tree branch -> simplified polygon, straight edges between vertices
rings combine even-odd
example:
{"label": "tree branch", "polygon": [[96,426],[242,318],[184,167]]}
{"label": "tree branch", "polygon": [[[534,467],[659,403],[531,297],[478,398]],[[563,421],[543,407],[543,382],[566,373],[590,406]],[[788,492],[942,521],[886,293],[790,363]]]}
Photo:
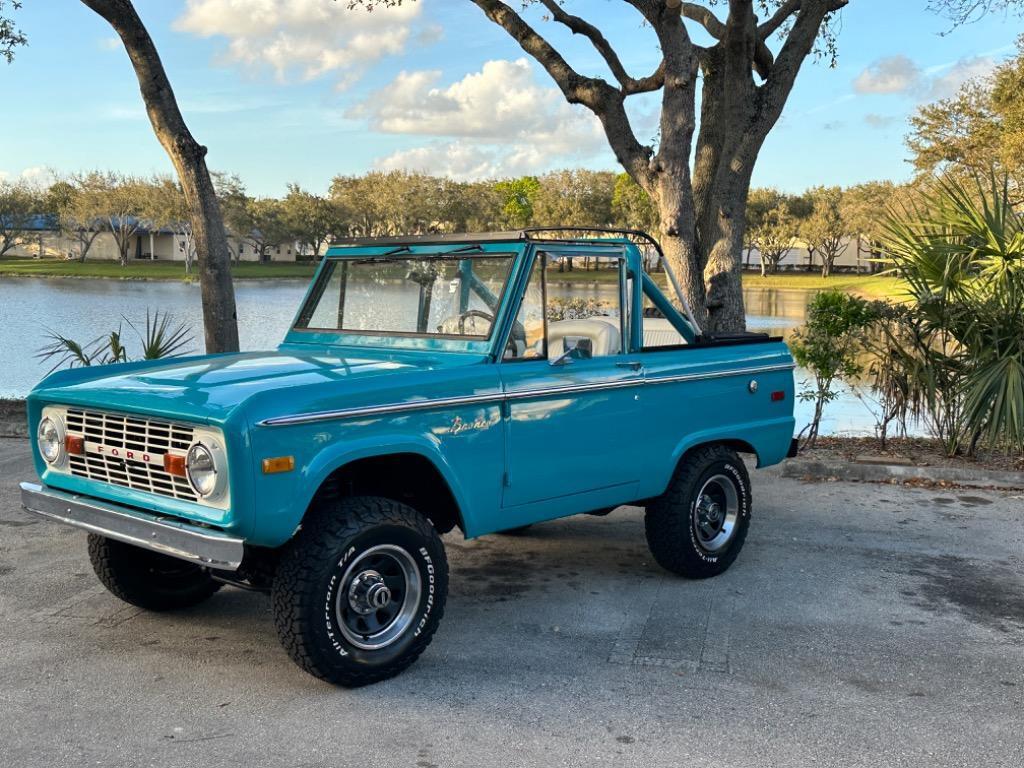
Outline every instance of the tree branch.
{"label": "tree branch", "polygon": [[760,123],[767,132],[776,122],[788,97],[803,61],[812,50],[825,17],[848,4],[848,0],[802,0],[795,23],[777,57],[767,80],[760,90],[758,109],[761,118]]}
{"label": "tree branch", "polygon": [[661,87],[663,79],[663,68],[659,67],[652,75],[639,79],[631,77],[626,71],[618,55],[599,29],[583,19],[565,11],[557,0],[541,0],[542,4],[548,9],[554,19],[568,28],[575,34],[579,34],[588,38],[594,47],[602,56],[620,85],[623,93],[628,95],[638,93],[654,91]]}
{"label": "tree branch", "polygon": [[718,19],[710,9],[695,3],[689,2],[683,2],[681,8],[681,12],[682,16],[698,23],[713,37],[717,40],[721,40],[724,37],[726,30],[725,24]]}
{"label": "tree branch", "polygon": [[763,41],[776,32],[784,22],[801,8],[802,0],[786,0],[776,11],[770,18],[758,26],[757,31],[758,37]]}
{"label": "tree branch", "polygon": [[570,103],[584,105],[599,118],[617,159],[636,181],[647,190],[651,187],[651,172],[649,166],[651,149],[640,144],[633,131],[624,107],[625,93],[602,79],[582,76],[571,67],[560,53],[502,0],[472,0],[490,20],[502,27],[524,50],[543,66]]}

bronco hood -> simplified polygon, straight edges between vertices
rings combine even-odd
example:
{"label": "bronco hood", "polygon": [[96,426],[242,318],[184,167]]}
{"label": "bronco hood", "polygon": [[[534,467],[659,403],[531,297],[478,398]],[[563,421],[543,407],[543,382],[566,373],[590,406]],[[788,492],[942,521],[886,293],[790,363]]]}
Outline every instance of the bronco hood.
{"label": "bronco hood", "polygon": [[303,345],[284,345],[276,351],[226,354],[67,370],[51,375],[37,387],[32,396],[39,401],[205,422],[223,422],[242,403],[258,395],[270,395],[312,386],[335,384],[361,390],[370,385],[368,379],[475,362],[481,357],[447,353],[441,356],[420,352],[397,352],[389,350],[315,347]]}

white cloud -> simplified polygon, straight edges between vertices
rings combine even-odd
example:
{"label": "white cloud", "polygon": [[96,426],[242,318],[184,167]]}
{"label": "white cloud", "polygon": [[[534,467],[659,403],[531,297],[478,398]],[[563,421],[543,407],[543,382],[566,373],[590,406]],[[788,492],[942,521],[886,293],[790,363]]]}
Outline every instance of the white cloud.
{"label": "white cloud", "polygon": [[513,175],[547,170],[553,162],[578,162],[607,150],[606,140],[597,119],[582,107],[570,106],[556,88],[539,85],[529,64],[524,58],[514,61],[499,60],[486,62],[480,70],[444,87],[439,71],[401,72],[390,84],[375,92],[349,112],[350,117],[367,119],[371,128],[386,133],[452,138],[422,147],[399,151],[378,161],[377,166],[385,169],[406,168],[447,174],[457,178],[475,178],[498,175]]}
{"label": "white cloud", "polygon": [[444,39],[445,35],[443,26],[439,24],[430,24],[425,27],[416,35],[415,42],[422,46],[429,46],[437,43]]}
{"label": "white cloud", "polygon": [[864,116],[864,122],[872,128],[881,129],[887,128],[899,122],[900,118],[892,115],[883,115],[875,113],[869,113]]}
{"label": "white cloud", "polygon": [[934,100],[948,98],[956,94],[960,87],[968,81],[989,75],[996,65],[995,59],[989,56],[978,56],[960,60],[949,67],[943,67],[941,74],[936,74],[929,83],[929,98]]}
{"label": "white cloud", "polygon": [[861,72],[854,81],[853,85],[856,92],[864,94],[884,94],[909,93],[917,89],[922,77],[922,72],[914,62],[903,54],[878,59]]}
{"label": "white cloud", "polygon": [[546,151],[543,147],[520,144],[500,146],[458,140],[450,142],[439,142],[429,145],[395,152],[374,162],[375,168],[382,170],[409,170],[447,176],[459,180],[472,180],[492,178],[513,177],[544,172],[558,165],[568,165],[572,162],[556,163],[560,156]]}
{"label": "white cloud", "polygon": [[24,182],[40,188],[44,188],[49,186],[54,183],[55,179],[54,173],[51,169],[41,166],[31,166],[23,169],[18,173],[14,173],[2,170],[0,170],[0,182],[9,182],[14,183],[19,181]]}
{"label": "white cloud", "polygon": [[923,100],[936,100],[952,97],[965,82],[988,75],[996,65],[996,58],[985,54],[952,62],[943,63],[923,69],[903,54],[878,59],[862,71],[853,82],[854,90],[860,94],[894,94],[911,95]]}
{"label": "white cloud", "polygon": [[411,23],[421,14],[422,2],[406,3],[394,8],[379,8],[371,13],[363,10],[349,10],[345,2],[330,0],[188,0],[184,13],[175,22],[175,29],[203,37],[222,37],[228,39],[223,61],[245,67],[269,66],[282,81],[295,74],[307,80],[331,74],[338,76],[338,87],[344,87],[359,77],[367,65],[385,56],[398,54],[403,51],[410,36]]}
{"label": "white cloud", "polygon": [[116,51],[122,49],[122,42],[120,38],[116,36],[101,37],[97,42],[97,46],[100,50],[107,51]]}

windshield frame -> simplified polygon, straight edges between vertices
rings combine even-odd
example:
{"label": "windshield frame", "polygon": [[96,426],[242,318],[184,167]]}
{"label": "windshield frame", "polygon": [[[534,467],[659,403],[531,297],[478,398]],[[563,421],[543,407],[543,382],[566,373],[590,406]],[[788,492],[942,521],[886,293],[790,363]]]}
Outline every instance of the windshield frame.
{"label": "windshield frame", "polygon": [[[503,320],[509,299],[517,284],[524,250],[520,245],[506,242],[485,245],[471,250],[446,244],[420,245],[398,249],[389,246],[332,248],[323,259],[289,327],[284,343],[317,343],[331,345],[383,347],[408,350],[423,349],[439,351],[457,351],[489,354],[496,338],[504,332]],[[463,334],[426,333],[404,331],[316,328],[300,326],[306,314],[322,296],[340,261],[399,261],[411,259],[443,259],[449,262],[481,258],[508,258],[508,268],[501,291],[495,295],[494,320],[487,336]]]}

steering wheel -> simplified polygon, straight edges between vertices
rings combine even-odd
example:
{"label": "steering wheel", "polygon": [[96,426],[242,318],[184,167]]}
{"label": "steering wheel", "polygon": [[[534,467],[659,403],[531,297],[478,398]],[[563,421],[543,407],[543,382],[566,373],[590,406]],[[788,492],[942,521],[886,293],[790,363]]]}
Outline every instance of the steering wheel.
{"label": "steering wheel", "polygon": [[[511,350],[513,357],[518,357],[518,348],[515,342],[522,342],[525,347],[526,341],[526,333],[525,328],[522,323],[516,321],[513,326],[509,339],[506,345],[506,350]],[[495,319],[494,315],[479,309],[470,309],[458,315],[458,329],[460,335],[465,335],[465,321],[471,317],[485,319],[493,324]]]}
{"label": "steering wheel", "polygon": [[460,335],[465,335],[465,323],[468,318],[480,318],[489,321],[492,325],[495,319],[494,315],[478,309],[470,309],[458,315],[458,327]]}

